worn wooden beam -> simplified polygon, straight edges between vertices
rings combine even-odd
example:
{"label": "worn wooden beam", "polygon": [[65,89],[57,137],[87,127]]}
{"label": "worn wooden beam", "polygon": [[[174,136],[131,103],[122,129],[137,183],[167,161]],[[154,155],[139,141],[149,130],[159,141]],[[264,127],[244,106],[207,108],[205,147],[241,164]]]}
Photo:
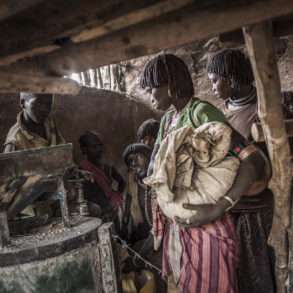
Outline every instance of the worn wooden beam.
{"label": "worn wooden beam", "polygon": [[193,4],[194,0],[170,0],[166,1],[162,1],[148,7],[131,12],[109,21],[104,24],[93,25],[93,27],[84,30],[71,38],[74,43],[82,42],[97,38],[115,31],[131,26],[135,24],[155,18],[165,14],[179,9],[189,4]]}
{"label": "worn wooden beam", "polygon": [[[251,130],[251,134],[254,141],[257,142],[263,142],[265,141],[264,132],[262,126],[260,122],[255,122],[257,123],[253,123]],[[293,137],[293,119],[289,119],[291,120],[284,120],[286,132],[288,138],[291,137]]]}
{"label": "worn wooden beam", "polygon": [[273,223],[270,238],[270,242],[275,249],[276,263],[275,267],[278,293],[286,292],[285,284],[288,276],[288,259],[287,232],[290,222],[290,200],[291,178],[290,150],[285,128],[281,100],[281,92],[279,74],[273,46],[273,39],[271,23],[267,22],[252,25],[243,29],[246,45],[252,65],[255,77],[259,102],[258,103],[258,115],[261,121],[268,150],[272,165],[272,177],[270,186],[274,194],[275,202],[275,207]]}
{"label": "worn wooden beam", "polygon": [[[155,18],[167,13],[174,11],[194,2],[194,0],[175,0],[147,1],[149,2],[135,0],[131,5],[128,5],[124,10],[119,9],[119,14],[104,15],[102,19],[97,18],[91,19],[88,15],[83,25],[74,24],[78,27],[75,27],[73,23],[69,29],[63,22],[64,28],[62,32],[62,25],[56,30],[52,32],[50,27],[32,28],[29,29],[34,33],[26,32],[26,28],[17,34],[15,33],[10,34],[12,39],[8,39],[6,44],[0,44],[0,65],[7,65],[21,59],[41,54],[45,54],[59,49],[61,46],[56,39],[60,38],[65,40],[65,42],[76,43],[82,42],[96,38],[141,22]],[[109,6],[118,2],[118,0],[107,2]],[[29,39],[24,38],[24,34],[33,35]],[[43,38],[43,42],[40,42],[39,38]],[[47,29],[48,35],[44,36]],[[0,27],[0,38],[2,32]],[[15,44],[22,47],[17,48]],[[39,46],[34,47],[35,43]],[[83,3],[83,5],[87,5],[87,3]],[[37,33],[41,28],[41,32]],[[7,32],[5,32],[5,36],[7,36]],[[4,51],[1,47],[4,46]]]}
{"label": "worn wooden beam", "polygon": [[2,71],[0,73],[0,93],[18,93],[23,91],[27,92],[40,93],[65,94],[71,95],[75,95],[79,93],[80,89],[79,84],[72,80],[59,77],[49,77],[41,76],[25,75],[9,73]]}
{"label": "worn wooden beam", "polygon": [[26,72],[41,73],[65,75],[74,72],[84,71],[89,68],[98,67],[107,64],[115,63],[120,61],[154,53],[166,48],[174,47],[212,36],[216,34],[235,29],[242,26],[293,12],[293,0],[268,0],[266,1],[256,1],[248,4],[236,5],[239,1],[234,1],[232,6],[222,6],[212,9],[208,8],[196,9],[189,8],[180,10],[161,17],[155,21],[150,21],[141,23],[109,35],[96,39],[78,44],[69,44],[63,48],[49,54],[30,58],[25,61],[17,63],[8,70],[15,70],[19,72]]}
{"label": "worn wooden beam", "polygon": [[[289,17],[291,18],[288,18],[277,20],[273,22],[273,36],[276,37],[284,37],[288,36],[293,35],[293,16]],[[241,29],[238,29],[233,31],[221,34],[220,37],[220,41],[223,42],[235,42],[240,44],[244,44],[244,37]]]}
{"label": "worn wooden beam", "polygon": [[[34,5],[29,9],[23,11],[1,23],[0,30],[0,36],[1,40],[0,47],[0,56],[4,57],[10,55],[22,56],[27,54],[31,51],[36,51],[41,52],[43,47],[46,51],[48,46],[54,46],[61,47],[65,44],[72,41],[71,36],[90,29],[99,25],[107,29],[107,23],[110,22],[109,31],[111,28],[111,20],[122,17],[128,20],[128,13],[132,13],[138,10],[152,6],[157,7],[157,11],[160,11],[160,4],[166,5],[169,1],[165,0],[149,0],[145,1],[141,0],[126,1],[122,0],[72,0],[68,1],[58,0],[52,0],[48,1],[44,1],[38,5]],[[175,6],[180,6],[180,3],[186,3],[188,0],[178,0]]]}
{"label": "worn wooden beam", "polygon": [[0,21],[1,21],[19,13],[30,8],[35,5],[39,4],[40,3],[45,1],[43,0],[1,0],[0,3]]}
{"label": "worn wooden beam", "polygon": [[2,57],[0,57],[0,66],[3,66],[8,65],[22,59],[34,57],[34,56],[48,53],[52,52],[58,49],[60,49],[60,46],[58,45],[47,45],[49,46],[45,46],[37,47],[32,49],[26,50],[22,52],[17,53]]}

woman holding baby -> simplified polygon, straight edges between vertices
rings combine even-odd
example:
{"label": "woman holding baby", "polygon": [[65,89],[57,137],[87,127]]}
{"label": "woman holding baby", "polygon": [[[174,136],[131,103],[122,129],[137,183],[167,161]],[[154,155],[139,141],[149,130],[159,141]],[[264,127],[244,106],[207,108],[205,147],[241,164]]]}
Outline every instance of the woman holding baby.
{"label": "woman holding baby", "polygon": [[[265,161],[262,155],[252,145],[248,145],[244,138],[233,130],[231,137],[231,143],[229,155],[238,159],[240,163],[234,183],[227,193],[218,199],[216,203],[208,203],[195,205],[191,204],[183,204],[183,208],[194,210],[194,215],[189,218],[176,217],[172,219],[165,216],[158,205],[156,205],[153,219],[153,232],[155,249],[159,248],[161,241],[163,245],[163,273],[168,279],[168,291],[189,293],[200,292],[205,293],[238,292],[236,270],[238,259],[238,248],[235,228],[232,217],[227,213],[237,202],[243,194],[246,194],[252,184],[257,180],[265,165]],[[206,123],[213,122],[226,123],[226,119],[222,112],[210,104],[194,97],[194,91],[191,77],[187,67],[181,59],[171,54],[163,54],[152,59],[145,66],[141,79],[141,87],[149,91],[152,97],[152,102],[155,108],[166,112],[161,120],[160,129],[154,149],[150,166],[150,175],[152,171],[152,166],[161,143],[169,134],[183,127],[189,126],[197,128]]]}

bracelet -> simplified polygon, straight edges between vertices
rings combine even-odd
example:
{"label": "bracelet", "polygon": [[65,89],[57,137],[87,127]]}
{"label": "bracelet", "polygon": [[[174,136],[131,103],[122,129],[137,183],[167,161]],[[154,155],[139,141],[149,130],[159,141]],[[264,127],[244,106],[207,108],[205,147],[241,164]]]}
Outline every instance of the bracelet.
{"label": "bracelet", "polygon": [[229,211],[233,206],[234,208],[234,206],[238,201],[239,200],[234,201],[231,197],[227,196],[225,196],[221,197],[230,203],[230,206],[227,208],[226,208],[225,212]]}
{"label": "bracelet", "polygon": [[252,144],[250,145],[249,145],[243,149],[242,149],[238,155],[239,159],[242,160],[246,159],[249,156],[253,153],[257,152],[259,150]]}

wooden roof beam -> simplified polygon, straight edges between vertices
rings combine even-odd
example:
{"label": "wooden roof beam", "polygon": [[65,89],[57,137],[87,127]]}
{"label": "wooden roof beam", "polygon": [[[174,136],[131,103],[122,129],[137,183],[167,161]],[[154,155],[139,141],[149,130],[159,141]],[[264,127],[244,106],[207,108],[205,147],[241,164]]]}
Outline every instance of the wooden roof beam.
{"label": "wooden roof beam", "polygon": [[[273,36],[276,37],[284,37],[288,36],[293,35],[293,16],[289,19],[279,20],[273,21]],[[221,34],[220,37],[220,41],[225,42],[235,42],[240,44],[244,44],[245,43],[243,34],[241,29],[239,29],[234,31]]]}
{"label": "wooden roof beam", "polygon": [[[89,21],[83,29],[79,27],[53,34],[50,31],[51,40],[48,44],[48,37],[45,38],[46,42],[43,43],[46,45],[31,48],[35,43],[35,37],[23,40],[23,33],[29,34],[31,33],[23,30],[20,41],[17,37],[12,36],[12,40],[7,41],[12,43],[4,45],[4,56],[1,57],[1,43],[0,46],[0,65],[8,65],[22,59],[37,55],[49,53],[61,48],[61,45],[57,44],[52,44],[57,36],[66,36],[66,42],[75,43],[79,43],[100,37],[141,22],[156,18],[162,15],[186,6],[194,2],[194,0],[165,0],[163,1],[158,1],[155,3],[150,2],[148,7],[146,4],[142,7],[136,5],[126,11],[126,13],[120,16],[112,15],[113,19],[105,17],[103,21],[98,21],[97,19]],[[15,43],[24,45],[24,50],[18,49],[19,52],[14,52],[15,48],[12,48],[12,53],[5,55],[9,49]],[[42,28],[42,35],[44,32],[44,28]],[[0,38],[1,36],[1,27],[0,29]]]}
{"label": "wooden roof beam", "polygon": [[0,93],[18,93],[24,91],[24,92],[43,93],[61,94],[70,95],[74,95],[78,94],[80,90],[80,86],[75,81],[68,79],[56,77],[31,76],[25,75],[13,74],[5,72],[0,72]]}
{"label": "wooden roof beam", "polygon": [[27,9],[32,7],[33,6],[42,2],[44,2],[44,0],[1,0],[0,5],[0,21],[1,21],[10,17]]}
{"label": "wooden roof beam", "polygon": [[293,13],[293,0],[268,0],[250,2],[246,5],[236,5],[211,9],[183,9],[161,17],[155,21],[144,22],[106,36],[78,44],[69,44],[61,49],[45,55],[37,56],[15,64],[9,67],[9,70],[14,70],[18,72],[31,72],[37,74],[50,74],[65,75],[74,72],[78,72],[108,64],[116,63],[120,61],[130,59],[144,55],[155,53],[163,49],[170,48],[182,45],[228,31],[234,30],[239,27],[287,14]]}
{"label": "wooden roof beam", "polygon": [[146,20],[183,7],[195,1],[193,0],[134,0],[130,1],[120,0],[72,0],[68,1],[56,0],[51,0],[32,7],[1,23],[0,28],[0,57],[8,57],[6,63],[17,59],[42,53],[47,53],[55,50],[61,47],[67,43],[78,42],[95,37],[100,36],[135,23]]}

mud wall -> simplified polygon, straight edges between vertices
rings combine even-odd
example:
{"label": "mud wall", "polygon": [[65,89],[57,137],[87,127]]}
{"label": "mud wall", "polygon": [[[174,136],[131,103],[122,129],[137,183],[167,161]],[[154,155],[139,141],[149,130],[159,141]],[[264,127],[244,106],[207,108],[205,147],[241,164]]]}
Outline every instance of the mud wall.
{"label": "mud wall", "polygon": [[[74,145],[74,155],[76,162],[80,161],[82,157],[79,149],[78,140],[79,136],[86,130],[93,130],[99,132],[106,146],[106,157],[109,162],[117,166],[124,173],[124,166],[121,157],[124,148],[130,143],[134,142],[136,138],[136,131],[139,125],[146,119],[153,117],[158,117],[158,115],[145,105],[130,99],[122,94],[105,90],[100,90],[87,88],[83,88],[82,92],[77,96],[56,96],[54,106],[54,115],[58,126],[67,142],[72,142]],[[18,95],[6,94],[8,95],[0,95],[0,144],[2,146],[9,128],[15,123],[17,113],[20,112]]]}

